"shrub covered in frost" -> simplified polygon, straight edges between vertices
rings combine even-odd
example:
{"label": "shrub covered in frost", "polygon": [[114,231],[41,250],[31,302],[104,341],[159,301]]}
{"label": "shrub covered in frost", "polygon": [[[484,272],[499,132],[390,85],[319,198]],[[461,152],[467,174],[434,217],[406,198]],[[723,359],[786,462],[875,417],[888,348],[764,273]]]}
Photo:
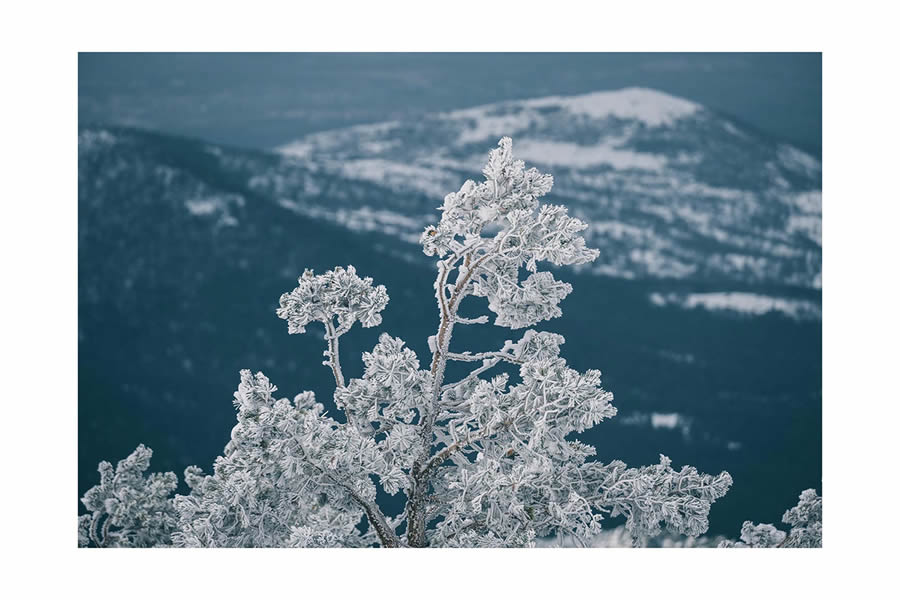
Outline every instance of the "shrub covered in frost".
{"label": "shrub covered in frost", "polygon": [[739,541],[723,541],[719,547],[767,548],[780,547],[799,548],[822,547],[822,499],[814,489],[808,489],[801,493],[798,504],[794,507],[786,511],[782,519],[784,523],[791,527],[788,532],[781,531],[771,524],[755,524],[750,521],[744,521]]}
{"label": "shrub covered in frost", "polygon": [[80,515],[78,522],[78,538],[80,546],[111,547],[148,547],[171,545],[171,534],[176,530],[178,518],[171,496],[177,485],[177,476],[173,473],[154,473],[145,477],[144,473],[149,467],[152,451],[141,444],[133,453],[119,462],[115,469],[106,461],[99,463],[100,484],[89,489],[81,500],[90,514]]}
{"label": "shrub covered in frost", "polygon": [[[602,387],[600,370],[575,371],[561,355],[563,336],[526,328],[561,315],[559,304],[573,289],[538,265],[577,265],[593,261],[599,253],[587,247],[581,234],[587,226],[560,206],[539,203],[552,187],[552,178],[513,159],[508,137],[490,154],[481,183],[470,181],[444,199],[441,222],[426,229],[421,238],[425,254],[437,258],[434,288],[438,330],[428,339],[431,355],[426,367],[404,341],[383,333],[373,350],[363,354],[365,368],[358,378],[344,379],[338,339],[358,321],[365,327],[377,326],[388,301],[386,289],[358,276],[352,266],[317,274],[306,270],[295,289],[282,296],[277,315],[288,322],[288,333],[303,333],[310,324],[322,323],[326,336],[325,362],[335,378],[334,402],[344,415],[329,416],[309,391],[290,399],[275,396],[276,389],[263,374],[244,370],[235,397],[237,425],[210,475],[193,466],[184,472],[191,493],[168,498],[175,486],[174,475],[141,477],[150,453],[141,447],[113,474],[108,464],[101,465],[102,483],[84,497],[91,514],[80,519],[81,542],[101,545],[422,547],[427,546],[525,546],[552,534],[581,543],[599,534],[604,517],[624,516],[628,535],[637,540],[668,533],[696,537],[707,530],[710,507],[732,485],[728,472],[708,476],[687,465],[676,470],[664,455],[657,464],[639,467],[594,460],[594,448],[571,438],[616,415],[612,394]],[[525,330],[499,348],[461,351],[450,346],[455,328],[487,323],[490,315],[463,317],[460,308],[469,296],[485,298],[495,326]],[[790,513],[797,544],[814,536],[811,509],[799,507]],[[404,510],[387,515],[375,498],[378,490],[405,498]],[[448,363],[469,363],[468,374],[450,382],[445,375]],[[505,369],[517,372],[516,384]]]}

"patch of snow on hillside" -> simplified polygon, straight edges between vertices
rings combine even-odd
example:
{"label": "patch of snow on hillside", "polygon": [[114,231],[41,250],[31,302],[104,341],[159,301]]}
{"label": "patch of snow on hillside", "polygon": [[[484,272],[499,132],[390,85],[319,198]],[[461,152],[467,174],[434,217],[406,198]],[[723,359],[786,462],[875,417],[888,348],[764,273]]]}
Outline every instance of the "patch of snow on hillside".
{"label": "patch of snow on hillside", "polygon": [[254,175],[248,180],[248,186],[255,191],[272,194],[278,196],[286,196],[293,195],[300,191],[307,196],[318,196],[323,192],[322,187],[313,175],[307,172],[300,172],[286,171],[282,173],[269,171]]}
{"label": "patch of snow on hillside", "polygon": [[822,226],[821,217],[817,215],[793,215],[788,218],[786,229],[789,234],[793,234],[798,233],[806,237],[820,246],[822,245]]}
{"label": "patch of snow on hillside", "polygon": [[537,124],[540,119],[539,115],[532,111],[522,110],[497,114],[500,110],[489,105],[488,107],[479,107],[447,113],[444,117],[450,120],[465,120],[469,125],[458,135],[457,144],[462,145],[485,140],[506,135],[514,135]]}
{"label": "patch of snow on hillside", "polygon": [[190,199],[185,202],[186,207],[190,213],[196,216],[204,216],[213,214],[221,208],[220,202],[214,198],[200,198],[198,199]]}
{"label": "patch of snow on hillside", "polygon": [[684,415],[677,413],[661,413],[655,412],[649,413],[637,412],[633,412],[619,419],[620,424],[628,426],[649,427],[655,430],[659,429],[674,430],[680,431],[682,436],[685,441],[690,441],[690,436],[693,419]]}
{"label": "patch of snow on hillside", "polygon": [[289,156],[299,158],[310,158],[315,148],[313,143],[300,140],[280,146],[276,150],[280,153]]}
{"label": "patch of snow on hillside", "polygon": [[237,219],[231,214],[230,205],[244,206],[244,197],[237,195],[222,195],[220,196],[205,196],[190,198],[184,201],[184,205],[190,214],[199,217],[213,217],[218,216],[218,225],[229,226],[234,226],[238,225]]}
{"label": "patch of snow on hillside", "polygon": [[340,208],[336,209],[324,207],[312,204],[307,204],[281,197],[277,202],[281,207],[296,213],[315,219],[320,219],[335,223],[353,231],[368,232],[376,231],[391,235],[409,243],[418,244],[421,231],[428,219],[424,216],[416,219],[388,210],[380,210],[365,206],[355,209]]}
{"label": "patch of snow on hillside", "polygon": [[651,426],[655,429],[660,428],[673,429],[678,425],[680,417],[679,413],[668,413],[664,414],[660,413],[651,413]]}
{"label": "patch of snow on hillside", "polygon": [[100,148],[114,145],[117,140],[113,134],[105,130],[84,130],[79,133],[78,140],[78,145],[79,151],[92,151]]}
{"label": "patch of snow on hillside", "polygon": [[617,170],[625,170],[662,171],[666,165],[666,160],[663,156],[623,149],[610,145],[583,146],[572,143],[531,140],[526,139],[516,146],[516,154],[524,160],[553,167],[583,168],[604,165],[610,166]]}
{"label": "patch of snow on hillside", "polygon": [[654,90],[641,88],[627,88],[614,91],[602,91],[573,96],[553,96],[517,101],[503,102],[448,112],[441,115],[442,120],[467,122],[457,141],[460,146],[506,135],[512,136],[540,125],[546,120],[540,109],[561,109],[576,117],[585,117],[596,120],[611,118],[636,121],[648,127],[670,126],[678,120],[693,114],[701,109],[701,105]]}
{"label": "patch of snow on hillside", "polygon": [[693,274],[697,268],[695,265],[686,263],[652,248],[633,248],[628,253],[628,257],[632,263],[640,264],[645,270],[648,275],[665,278],[683,278]]}
{"label": "patch of snow on hillside", "polygon": [[754,197],[752,193],[741,189],[712,186],[704,183],[691,180],[683,181],[673,178],[672,187],[685,196],[695,196],[715,198],[724,200],[735,201],[752,201]]}
{"label": "patch of snow on hillside", "polygon": [[334,152],[343,153],[359,144],[355,152],[382,152],[394,146],[396,142],[389,142],[371,138],[382,135],[386,135],[399,125],[395,120],[377,123],[357,125],[341,129],[323,131],[310,134],[301,139],[276,147],[275,151],[283,155],[301,159],[318,160],[324,158],[335,158]]}
{"label": "patch of snow on hillside", "polygon": [[344,176],[353,179],[360,179],[380,184],[388,187],[419,191],[436,198],[442,198],[459,184],[456,177],[447,176],[440,170],[418,166],[414,164],[406,164],[380,159],[361,159],[342,162],[338,165],[340,173]]}
{"label": "patch of snow on hillside", "polygon": [[821,309],[816,303],[804,300],[774,297],[751,293],[741,292],[723,292],[680,294],[664,294],[655,292],[650,294],[650,302],[657,306],[676,306],[686,309],[700,308],[711,311],[730,311],[752,316],[763,315],[772,312],[779,312],[789,317],[797,320],[810,319],[821,319]]}
{"label": "patch of snow on hillside", "polygon": [[743,139],[747,139],[747,135],[736,127],[731,123],[727,121],[723,121],[722,125],[723,125],[724,130],[730,134]]}
{"label": "patch of snow on hillside", "polygon": [[637,120],[650,127],[668,126],[685,117],[692,115],[701,109],[700,105],[687,100],[666,94],[655,90],[643,88],[626,88],[614,91],[603,91],[575,96],[553,96],[525,101],[523,104],[530,107],[545,107],[560,106],[573,113],[584,115],[596,119],[612,117],[625,120]]}
{"label": "patch of snow on hillside", "polygon": [[792,194],[788,194],[783,197],[783,201],[791,207],[806,213],[821,215],[822,209],[822,195],[821,191],[808,191]]}
{"label": "patch of snow on hillside", "polygon": [[616,221],[599,221],[595,222],[588,222],[588,231],[590,236],[606,236],[611,239],[620,240],[642,240],[649,237],[653,234],[647,229]]}
{"label": "patch of snow on hillside", "polygon": [[822,165],[820,161],[812,156],[790,145],[782,145],[778,147],[777,154],[782,165],[789,170],[811,177],[815,177],[821,174],[822,169]]}

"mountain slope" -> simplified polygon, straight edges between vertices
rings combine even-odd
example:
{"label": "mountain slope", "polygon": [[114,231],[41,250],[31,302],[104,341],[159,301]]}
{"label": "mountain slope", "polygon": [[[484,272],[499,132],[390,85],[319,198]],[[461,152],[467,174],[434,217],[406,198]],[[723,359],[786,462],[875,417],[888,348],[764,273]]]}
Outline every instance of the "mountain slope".
{"label": "mountain slope", "polygon": [[[79,132],[79,492],[95,483],[97,461],[124,457],[140,441],[155,449],[154,469],[180,471],[191,463],[208,467],[227,441],[235,417],[231,400],[240,369],[264,370],[285,396],[312,389],[331,410],[331,372],[320,364],[323,344],[314,329],[304,336],[290,336],[274,312],[280,293],[292,288],[305,267],[320,271],[347,263],[386,286],[391,297],[381,328],[352,330],[342,342],[347,377],[361,373],[360,352],[370,350],[382,330],[401,337],[427,362],[426,337],[434,333],[433,263],[403,237],[414,214],[436,221],[435,200],[424,193],[339,175],[327,165],[128,129],[85,127]],[[712,532],[733,533],[745,518],[775,521],[801,488],[818,486],[821,478],[821,325],[814,319],[786,318],[787,312],[758,310],[751,319],[711,310],[723,285],[758,308],[758,298],[791,295],[817,307],[820,291],[777,283],[647,277],[624,278],[564,270],[558,275],[575,287],[563,304],[564,317],[543,324],[566,337],[565,355],[575,369],[602,368],[606,387],[614,392],[620,416],[584,435],[603,459],[621,458],[635,465],[656,462],[658,451],[711,473],[727,468],[735,478],[735,487],[712,514]],[[460,332],[453,344],[478,350],[500,347],[510,331],[479,325]]]}
{"label": "mountain slope", "polygon": [[[678,278],[691,280],[778,284],[816,289],[821,287],[821,165],[818,160],[796,148],[767,139],[692,102],[647,89],[631,88],[619,91],[505,102],[429,116],[415,121],[374,124],[313,134],[279,149],[284,155],[354,180],[376,182],[399,192],[423,194],[429,201],[416,206],[388,200],[368,210],[382,222],[391,224],[397,237],[413,240],[432,217],[433,208],[448,191],[455,191],[466,178],[476,178],[488,150],[504,134],[513,137],[515,155],[555,175],[552,201],[564,204],[591,225],[588,237],[603,253],[593,272],[626,278]],[[328,214],[324,207],[305,205],[299,209],[354,227],[352,218],[344,214]],[[279,179],[261,174],[256,184],[274,190]]]}

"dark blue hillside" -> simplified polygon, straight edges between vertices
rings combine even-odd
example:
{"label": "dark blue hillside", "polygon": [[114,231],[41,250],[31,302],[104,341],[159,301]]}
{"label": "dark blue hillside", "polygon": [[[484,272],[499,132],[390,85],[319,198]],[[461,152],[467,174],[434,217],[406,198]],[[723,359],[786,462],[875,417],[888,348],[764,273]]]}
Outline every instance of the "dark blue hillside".
{"label": "dark blue hillside", "polygon": [[[321,365],[323,342],[315,326],[305,335],[292,337],[274,311],[281,293],[292,288],[305,267],[320,271],[348,263],[387,287],[391,298],[380,328],[356,328],[342,340],[342,358],[348,377],[361,373],[361,352],[371,349],[382,330],[405,339],[427,365],[427,336],[434,333],[433,268],[427,257],[410,261],[410,245],[390,236],[350,231],[285,209],[277,195],[249,184],[255,173],[276,169],[337,206],[390,203],[421,207],[424,198],[304,168],[266,153],[209,146],[203,142],[125,129],[84,128],[79,143],[79,495],[97,481],[96,462],[123,458],[141,441],[154,449],[153,469],[181,471],[191,463],[210,469],[235,424],[231,399],[242,368],[264,371],[286,397],[310,389],[328,406],[333,383],[328,369]],[[821,486],[821,322],[776,316],[749,317],[651,304],[649,294],[731,290],[820,300],[819,292],[801,288],[716,286],[714,282],[623,280],[565,271],[559,275],[574,285],[574,293],[563,303],[564,317],[541,325],[566,336],[564,355],[576,369],[601,368],[620,415],[582,436],[597,447],[601,460],[620,458],[634,464],[655,462],[660,452],[709,472],[729,470],[736,481],[732,492],[713,507],[711,532],[735,534],[744,518],[775,523],[803,488]],[[476,325],[455,338],[455,348],[490,349],[521,332]]]}

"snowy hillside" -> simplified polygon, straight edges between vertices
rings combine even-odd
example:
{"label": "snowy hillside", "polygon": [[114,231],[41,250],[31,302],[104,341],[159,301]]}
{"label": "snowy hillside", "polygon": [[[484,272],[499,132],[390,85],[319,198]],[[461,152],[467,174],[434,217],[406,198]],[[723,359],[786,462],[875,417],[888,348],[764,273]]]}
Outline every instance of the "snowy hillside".
{"label": "snowy hillside", "polygon": [[[347,373],[360,373],[360,351],[372,348],[381,330],[398,336],[423,357],[434,324],[432,283],[435,267],[412,240],[436,217],[440,195],[459,186],[496,142],[495,107],[433,117],[434,124],[392,124],[317,135],[304,143],[322,147],[302,158],[214,145],[207,142],[119,127],[81,127],[79,139],[79,491],[94,484],[99,460],[128,454],[138,439],[153,447],[156,469],[180,471],[189,464],[210,464],[223,446],[234,420],[232,397],[239,369],[263,370],[288,393],[311,389],[328,404],[334,378],[321,364],[321,341],[314,336],[288,336],[275,313],[278,298],[308,266],[318,271],[349,263],[388,288],[391,298],[382,327],[347,333]],[[594,96],[518,103],[540,120],[515,133],[517,151],[555,143],[556,153],[538,153],[558,181],[551,200],[572,206],[592,223],[600,273],[560,273],[575,289],[548,328],[566,337],[566,355],[578,369],[600,368],[621,412],[601,434],[584,438],[604,457],[615,456],[639,465],[655,460],[659,451],[709,472],[725,468],[740,482],[713,515],[712,532],[733,533],[750,513],[775,521],[800,487],[818,486],[821,478],[821,292],[812,285],[820,269],[821,246],[787,225],[792,221],[819,224],[818,184],[816,163],[801,153],[786,163],[787,150],[769,141],[727,133],[727,122],[699,108],[607,109]],[[658,158],[585,165],[589,152],[561,153],[561,143],[600,148],[616,128],[632,131],[615,151]],[[501,347],[509,332],[488,326],[458,333],[459,341],[481,348]],[[720,261],[727,253],[755,257],[774,273],[766,280]],[[665,266],[677,258],[689,267],[680,271]],[[755,491],[764,487],[774,492],[762,500]],[[810,202],[784,203],[805,193]],[[783,248],[774,252],[771,240],[781,237]],[[785,285],[792,276],[801,278],[802,286]],[[579,108],[588,98],[592,113]],[[773,170],[754,171],[769,161]],[[563,107],[543,114],[547,104]]]}
{"label": "snowy hillside", "polygon": [[401,239],[412,241],[434,217],[433,209],[446,193],[457,190],[466,178],[475,178],[489,148],[504,134],[513,137],[515,155],[554,174],[556,183],[551,200],[566,205],[591,225],[590,242],[603,252],[593,269],[599,274],[630,279],[650,278],[773,284],[821,289],[821,162],[800,150],[761,136],[693,102],[648,89],[630,88],[568,97],[550,97],[499,103],[434,115],[414,121],[373,124],[310,135],[278,149],[287,158],[312,170],[380,184],[403,194],[375,199],[364,205],[323,204],[299,194],[278,168],[255,176],[253,187],[280,195],[282,205],[309,216],[328,219],[353,229],[384,227]]}

